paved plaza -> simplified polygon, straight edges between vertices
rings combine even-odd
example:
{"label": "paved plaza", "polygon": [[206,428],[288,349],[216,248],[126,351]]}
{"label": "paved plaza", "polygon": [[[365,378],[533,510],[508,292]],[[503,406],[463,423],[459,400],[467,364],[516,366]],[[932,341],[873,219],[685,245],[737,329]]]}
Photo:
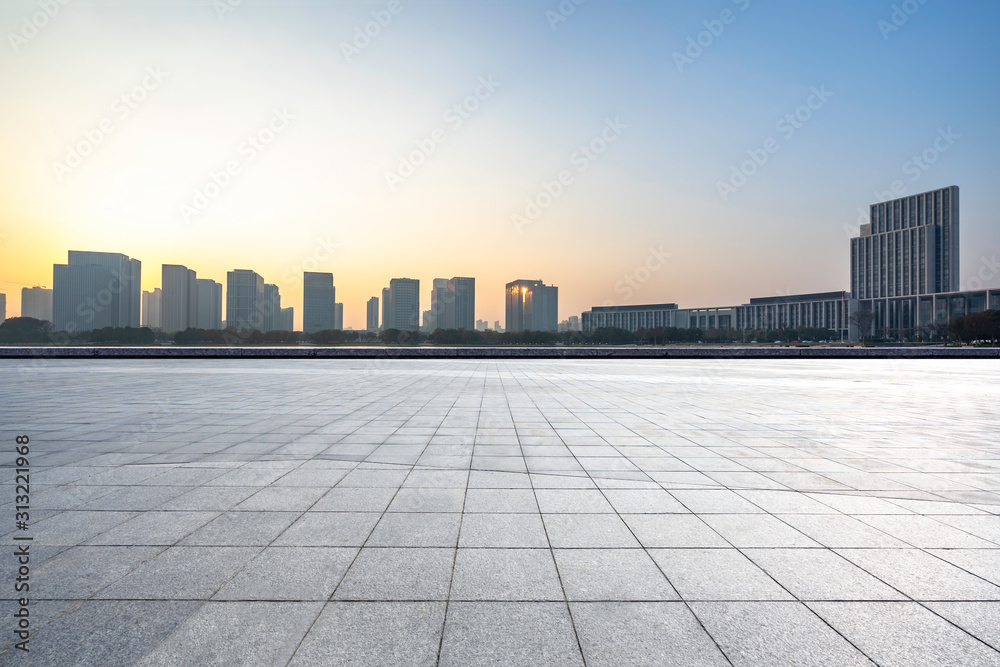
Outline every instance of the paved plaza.
{"label": "paved plaza", "polygon": [[[1000,360],[466,360],[375,360],[5,360],[0,363],[2,594],[0,664],[63,665],[785,665],[1000,666]],[[30,654],[15,649],[17,557],[16,536],[30,541]],[[15,435],[30,436],[30,520],[26,531],[15,529]]]}

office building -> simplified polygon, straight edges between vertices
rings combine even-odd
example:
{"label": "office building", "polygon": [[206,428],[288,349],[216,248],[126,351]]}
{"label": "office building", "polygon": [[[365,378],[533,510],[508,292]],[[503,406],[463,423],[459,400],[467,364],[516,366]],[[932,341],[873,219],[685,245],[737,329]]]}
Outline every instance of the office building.
{"label": "office building", "polygon": [[336,329],[335,322],[335,296],[334,277],[332,273],[305,272],[303,282],[304,286],[303,307],[303,331],[307,333]]}
{"label": "office building", "polygon": [[343,303],[334,303],[334,321],[333,330],[344,330],[343,317]]}
{"label": "office building", "polygon": [[[859,236],[851,240],[851,290],[865,311],[873,313],[872,332],[880,336],[905,337],[955,318],[951,314],[974,308],[979,301],[989,302],[989,297],[981,291],[967,303],[959,287],[959,187],[950,187],[871,205],[869,222],[861,226]],[[944,294],[951,294],[946,298],[933,298]]]}
{"label": "office building", "polygon": [[226,306],[226,327],[237,331],[248,330],[263,330],[264,324],[264,292],[265,286],[264,279],[252,270],[238,269],[227,273]]}
{"label": "office building", "polygon": [[275,284],[265,284],[264,289],[264,297],[262,322],[263,322],[262,332],[274,331],[279,329],[279,325],[281,316],[281,299],[279,289]]}
{"label": "office building", "polygon": [[476,320],[475,329],[478,331],[486,331],[488,328],[488,321],[479,319],[481,320]]}
{"label": "office building", "polygon": [[558,328],[558,288],[554,286],[547,286],[540,280],[518,280],[506,285],[506,331],[512,332],[529,331],[545,331],[556,332]]}
{"label": "office building", "polygon": [[389,283],[389,288],[382,291],[382,305],[383,329],[398,329],[402,331],[420,331],[420,281],[407,278],[393,278]]}
{"label": "office building", "polygon": [[501,326],[499,320],[498,320],[494,322],[494,325],[493,330],[497,332],[503,332],[504,330]]}
{"label": "office building", "polygon": [[197,313],[195,322],[190,325],[195,328],[211,330],[218,330],[223,328],[222,319],[222,283],[209,279],[197,279],[196,283],[197,295]]}
{"label": "office building", "polygon": [[129,327],[138,328],[141,324],[141,262],[122,254],[81,251],[69,251],[67,264],[53,266],[53,326],[55,331],[80,332],[109,327]]}
{"label": "office building", "polygon": [[382,292],[382,330],[393,329],[391,303],[391,290],[388,288],[384,288]]}
{"label": "office building", "polygon": [[198,304],[197,273],[184,266],[163,264],[162,269],[162,277],[161,330],[166,333],[176,333],[193,327],[197,324]]}
{"label": "office building", "polygon": [[433,280],[431,294],[430,309],[424,312],[423,323],[424,321],[423,331],[432,332],[439,328],[445,329],[449,328],[447,319],[448,303],[448,288],[449,280],[438,278]]}
{"label": "office building", "polygon": [[153,291],[142,291],[142,313],[141,318],[142,326],[158,330],[161,326],[162,292],[162,288],[155,288]]}
{"label": "office building", "polygon": [[422,322],[420,330],[425,333],[431,333],[436,330],[436,323],[432,314],[432,310],[425,310],[422,314]]}
{"label": "office building", "polygon": [[462,329],[473,330],[475,323],[475,279],[466,277],[455,277],[447,281],[446,292],[445,323],[447,329]]}
{"label": "office building", "polygon": [[930,294],[958,291],[959,281],[959,190],[956,185],[947,188],[871,205],[869,223],[862,225],[859,236],[851,240],[851,293],[860,299],[883,299],[889,297]]}
{"label": "office building", "polygon": [[6,294],[0,292],[0,325],[6,320]]}
{"label": "office building", "polygon": [[21,295],[21,317],[28,317],[44,321],[52,322],[52,290],[36,286],[30,288],[26,287],[22,288]]}
{"label": "office building", "polygon": [[372,332],[378,332],[379,330],[380,313],[379,308],[379,297],[371,297],[367,303],[367,331]]}
{"label": "office building", "polygon": [[291,332],[294,331],[294,307],[289,307],[287,308],[281,308],[278,329],[278,330]]}

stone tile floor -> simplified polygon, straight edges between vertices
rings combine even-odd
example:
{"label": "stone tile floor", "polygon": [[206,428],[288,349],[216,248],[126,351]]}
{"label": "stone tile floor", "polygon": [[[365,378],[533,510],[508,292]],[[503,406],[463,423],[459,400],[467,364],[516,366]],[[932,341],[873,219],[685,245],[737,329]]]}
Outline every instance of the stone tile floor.
{"label": "stone tile floor", "polygon": [[[1000,362],[990,360],[566,361],[279,361],[71,361],[0,362],[0,438],[2,442],[0,663],[43,665],[169,664],[386,665],[1000,665]],[[14,536],[31,535],[31,653],[13,650]],[[14,437],[19,433],[31,436],[31,517],[28,531],[14,529]]]}

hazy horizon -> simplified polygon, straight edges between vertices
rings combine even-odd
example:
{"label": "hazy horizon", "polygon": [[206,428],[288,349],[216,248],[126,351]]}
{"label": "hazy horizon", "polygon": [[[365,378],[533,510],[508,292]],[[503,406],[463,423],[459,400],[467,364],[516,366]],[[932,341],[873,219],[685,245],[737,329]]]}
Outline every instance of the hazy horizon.
{"label": "hazy horizon", "polygon": [[[0,7],[0,65],[5,73],[0,142],[0,282],[10,316],[19,312],[21,286],[51,285],[53,263],[65,263],[68,249],[124,253],[143,262],[142,289],[159,287],[161,264],[182,264],[225,285],[227,270],[250,268],[278,287],[302,327],[302,270],[333,272],[346,326],[364,329],[366,301],[397,277],[420,279],[421,310],[428,310],[432,278],[476,277],[476,318],[504,323],[503,285],[517,279],[540,279],[559,288],[560,321],[596,305],[676,302],[682,307],[738,305],[758,296],[849,290],[849,239],[870,203],[957,184],[961,190],[961,282],[999,286],[1000,227],[997,223],[1000,131],[996,116],[1000,47],[994,34],[1000,7],[983,1],[954,4],[921,0],[809,4],[750,0],[669,3],[538,0],[497,3],[408,1],[283,3],[222,0],[173,3],[166,0],[15,0]],[[669,258],[629,295],[618,286],[653,254]],[[732,169],[754,159],[743,184]]]}

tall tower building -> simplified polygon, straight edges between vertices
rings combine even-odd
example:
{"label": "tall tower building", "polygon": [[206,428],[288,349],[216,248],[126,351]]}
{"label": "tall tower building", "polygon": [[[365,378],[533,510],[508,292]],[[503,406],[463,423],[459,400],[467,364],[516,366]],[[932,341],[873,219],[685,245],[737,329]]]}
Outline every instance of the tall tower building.
{"label": "tall tower building", "polygon": [[475,330],[475,278],[455,277],[447,281],[445,328]]}
{"label": "tall tower building", "polygon": [[0,325],[6,320],[6,294],[0,292]]}
{"label": "tall tower building", "polygon": [[283,331],[294,331],[294,307],[289,307],[287,308],[282,308],[280,312],[280,320],[278,330]]}
{"label": "tall tower building", "polygon": [[153,291],[142,291],[142,313],[141,318],[142,326],[157,329],[161,328],[162,294],[162,288],[155,288]]}
{"label": "tall tower building", "polygon": [[344,330],[343,317],[343,303],[334,303],[334,321],[333,330]]}
{"label": "tall tower building", "polygon": [[262,315],[263,325],[262,332],[274,331],[279,329],[281,314],[281,301],[279,289],[275,284],[265,284],[264,289],[264,299]]}
{"label": "tall tower building", "polygon": [[371,332],[375,332],[379,331],[379,297],[371,297],[367,303],[367,331]]}
{"label": "tall tower building", "polygon": [[505,330],[509,332],[530,331],[549,331],[554,332],[558,330],[558,288],[554,286],[547,286],[540,280],[518,280],[506,285],[506,323]]}
{"label": "tall tower building", "polygon": [[870,205],[870,223],[861,226],[860,235],[851,240],[851,293],[853,298],[866,300],[957,291],[959,286],[959,187],[951,187]]}
{"label": "tall tower building", "polygon": [[210,279],[197,279],[197,315],[196,320],[191,326],[201,329],[218,330],[222,328],[222,284]]}
{"label": "tall tower building", "polygon": [[430,309],[425,311],[424,322],[424,330],[431,332],[439,328],[445,329],[449,328],[447,320],[447,309],[448,305],[447,296],[448,280],[438,278],[433,280],[431,294]]}
{"label": "tall tower building", "polygon": [[57,331],[78,332],[110,327],[139,327],[141,322],[141,262],[122,254],[80,251],[69,251],[67,264],[53,266],[53,328]]}
{"label": "tall tower building", "polygon": [[393,328],[391,304],[391,288],[384,288],[382,292],[382,329],[385,330]]}
{"label": "tall tower building", "polygon": [[198,311],[198,299],[197,276],[196,272],[184,266],[163,264],[162,269],[162,278],[161,329],[166,333],[174,333],[182,331],[196,326]]}
{"label": "tall tower building", "polygon": [[305,272],[303,283],[304,287],[303,306],[303,331],[307,333],[336,329],[335,322],[335,296],[334,277],[332,273]]}
{"label": "tall tower building", "polygon": [[21,294],[21,316],[34,318],[39,320],[52,322],[52,290],[39,287],[23,287]]}
{"label": "tall tower building", "polygon": [[264,322],[264,279],[252,270],[239,270],[229,271],[227,275],[226,306],[226,326],[237,331],[252,329],[263,330]]}
{"label": "tall tower building", "polygon": [[392,327],[404,331],[419,331],[420,318],[419,295],[419,280],[402,278],[390,280],[390,306]]}

